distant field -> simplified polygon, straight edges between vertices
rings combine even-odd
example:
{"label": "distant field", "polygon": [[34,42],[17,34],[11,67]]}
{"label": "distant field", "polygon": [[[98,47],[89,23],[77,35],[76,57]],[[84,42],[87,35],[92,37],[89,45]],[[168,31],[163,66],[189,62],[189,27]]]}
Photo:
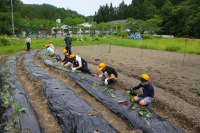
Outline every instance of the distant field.
{"label": "distant field", "polygon": [[[111,43],[112,45],[116,45],[128,47],[141,48],[147,49],[162,50],[166,51],[179,52],[183,53],[185,51],[186,53],[195,54],[200,54],[200,39],[196,39],[176,38],[169,39],[161,38],[155,38],[140,40],[127,39],[123,39],[111,36],[101,38],[97,37],[90,37],[86,38],[82,37],[73,37],[73,44],[71,44],[75,46],[103,44],[107,45]],[[7,46],[2,46],[0,41],[0,54],[9,54],[22,50],[26,50],[26,47],[24,39],[13,39],[15,40],[11,40],[11,45]],[[63,42],[63,38],[54,38],[48,39],[32,39],[32,43],[31,48],[34,49],[43,49],[45,44],[47,44],[51,40],[55,47],[56,46],[64,46]]]}

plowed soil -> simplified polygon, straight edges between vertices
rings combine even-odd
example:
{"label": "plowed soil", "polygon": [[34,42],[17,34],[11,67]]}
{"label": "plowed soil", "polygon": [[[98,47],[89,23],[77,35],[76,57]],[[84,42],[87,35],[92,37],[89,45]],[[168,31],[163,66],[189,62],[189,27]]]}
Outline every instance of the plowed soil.
{"label": "plowed soil", "polygon": [[[43,130],[47,133],[60,133],[62,132],[60,127],[56,120],[53,116],[50,110],[49,111],[48,103],[43,93],[41,88],[43,83],[39,80],[36,78],[37,79],[32,79],[29,75],[29,70],[28,68],[24,68],[22,67],[23,57],[26,52],[25,51],[21,51],[17,61],[17,74],[25,89],[28,95],[28,97],[36,112],[39,121],[42,126]],[[77,96],[79,96],[85,100],[94,107],[95,111],[96,110],[110,123],[119,131],[122,133],[142,133],[142,131],[138,130],[134,130],[130,128],[130,126],[126,123],[114,113],[111,111],[109,109],[99,102],[92,96],[85,91],[79,86],[69,77],[66,76],[66,73],[64,73],[58,70],[45,66],[43,62],[39,59],[39,50],[38,52],[34,59],[34,63],[50,74],[53,77],[60,81],[65,85],[70,88],[75,92],[77,93]]]}
{"label": "plowed soil", "polygon": [[[85,59],[88,63],[89,68],[94,73],[102,73],[97,70],[99,63],[104,62],[106,65],[111,66],[117,71],[119,76],[117,82],[112,86],[126,95],[126,91],[141,82],[138,79],[142,73],[148,73],[150,76],[150,81],[153,85],[155,90],[155,97],[152,103],[151,108],[152,110],[162,117],[169,120],[170,122],[183,129],[188,133],[199,133],[200,129],[200,97],[197,92],[197,90],[200,86],[200,55],[185,54],[162,51],[140,49],[117,46],[112,46],[109,51],[109,45],[93,45],[89,46],[84,46],[72,47],[72,52]],[[17,73],[27,92],[29,99],[33,105],[40,122],[42,125],[46,133],[60,133],[61,131],[56,119],[52,115],[48,107],[45,97],[40,90],[42,83],[35,79],[30,79],[28,71],[21,66],[23,60],[23,56],[26,52],[22,50],[17,62]],[[40,51],[35,55],[34,63],[49,73],[54,77],[70,88],[89,103],[110,123],[118,130],[123,133],[141,133],[141,131],[132,130],[124,121],[115,114],[100,103],[92,96],[85,91],[65,74],[58,70],[45,66],[38,56]],[[56,53],[61,53],[63,48],[60,47],[56,48]],[[1,58],[0,63],[5,59],[6,58]],[[138,89],[138,93],[142,92]]]}
{"label": "plowed soil", "polygon": [[[200,56],[198,55],[178,53],[168,52],[164,51],[150,50],[132,48],[117,46],[112,46],[109,53],[109,45],[92,45],[90,46],[86,46],[72,47],[72,52],[87,60],[89,67],[93,73],[101,73],[97,69],[99,63],[103,62],[112,67],[115,68],[119,75],[117,83],[112,86],[122,91],[125,95],[127,90],[136,85],[140,82],[137,78],[143,73],[148,73],[150,76],[150,82],[154,85],[155,91],[155,97],[151,107],[156,113],[167,119],[179,127],[184,128],[186,132],[200,132],[200,97],[198,94],[197,90],[200,86]],[[60,54],[63,48],[57,48],[56,52]],[[95,61],[95,59],[100,59],[99,61]],[[138,91],[140,94],[141,90]]]}

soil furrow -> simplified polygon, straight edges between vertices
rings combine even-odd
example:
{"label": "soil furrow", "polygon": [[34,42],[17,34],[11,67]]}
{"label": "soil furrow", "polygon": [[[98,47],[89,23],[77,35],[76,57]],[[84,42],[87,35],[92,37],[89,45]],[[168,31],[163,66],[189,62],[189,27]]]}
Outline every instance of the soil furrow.
{"label": "soil furrow", "polygon": [[26,92],[27,92],[28,96],[28,97],[34,108],[38,117],[39,121],[44,129],[46,133],[61,133],[61,129],[56,120],[53,116],[49,109],[47,101],[42,91],[41,90],[42,83],[36,79],[30,79],[28,72],[28,70],[26,70],[23,68],[22,67],[23,55],[25,54],[23,54],[19,56],[17,63],[17,74],[24,87]]}
{"label": "soil furrow", "polygon": [[44,61],[39,60],[39,52],[38,52],[34,60],[35,63],[39,66],[45,71],[46,71],[52,75],[55,78],[59,80],[68,87],[70,88],[85,100],[90,104],[110,123],[118,130],[122,133],[139,133],[143,131],[137,131],[133,130],[120,118],[106,107],[102,104],[96,100],[96,99],[83,89],[77,84],[69,77],[67,76],[65,72],[62,72],[60,71],[47,66],[42,62]]}
{"label": "soil furrow", "polygon": [[[120,90],[124,93],[126,93],[126,90],[139,83],[138,76],[143,73],[148,73],[150,76],[150,82],[154,84],[155,90],[155,99],[152,103],[152,109],[166,119],[168,119],[173,123],[185,129],[186,132],[199,132],[200,128],[200,116],[198,112],[200,108],[199,107],[199,98],[200,98],[197,94],[197,89],[200,82],[199,79],[200,79],[199,74],[200,59],[198,55],[187,55],[187,61],[182,68],[182,62],[181,54],[177,53],[165,52],[161,51],[149,50],[144,50],[144,55],[141,59],[141,50],[139,49],[129,48],[116,46],[112,46],[112,51],[108,54],[108,45],[94,45],[90,47],[87,46],[73,47],[72,51],[73,51],[78,55],[88,61],[89,68],[96,73],[101,73],[97,71],[98,63],[103,62],[110,66],[114,67],[117,71],[119,75],[117,83],[113,87]],[[62,51],[62,48],[56,48],[57,52]],[[95,59],[99,59],[101,61],[96,62]]]}
{"label": "soil furrow", "polygon": [[[175,106],[171,106],[169,103],[174,101],[172,101],[174,97],[171,96],[170,93],[168,93],[164,91],[162,89],[157,91],[160,91],[158,92],[166,95],[161,97],[163,98],[162,99],[158,99],[159,96],[160,98],[159,93],[156,97],[152,103],[151,109],[159,115],[163,117],[165,119],[167,119],[179,127],[182,127],[186,132],[190,132],[190,130],[194,130],[193,129],[196,124],[196,122],[193,122],[191,121],[189,113],[187,114],[189,115],[185,115],[186,113],[181,111],[179,107],[179,110],[174,110],[177,108],[172,108]],[[126,82],[125,83],[122,81],[118,81],[117,84],[114,84],[113,87],[118,90],[125,94],[126,96],[127,92],[127,89],[123,88],[129,86],[131,87],[131,84]],[[118,73],[121,78],[127,79],[127,75],[125,75],[122,73]],[[98,67],[97,66],[92,64],[88,63],[90,67],[94,69]],[[189,124],[186,122],[190,121],[190,123]],[[171,99],[168,99],[168,97],[171,97]],[[190,105],[186,104],[187,105],[190,107]],[[138,83],[140,82],[138,81],[137,81]],[[180,103],[180,101],[177,102]],[[197,108],[195,107],[194,107],[195,109]],[[185,106],[184,104],[183,106]]]}
{"label": "soil furrow", "polygon": [[7,58],[9,56],[4,56],[0,58],[0,64],[4,62]]}

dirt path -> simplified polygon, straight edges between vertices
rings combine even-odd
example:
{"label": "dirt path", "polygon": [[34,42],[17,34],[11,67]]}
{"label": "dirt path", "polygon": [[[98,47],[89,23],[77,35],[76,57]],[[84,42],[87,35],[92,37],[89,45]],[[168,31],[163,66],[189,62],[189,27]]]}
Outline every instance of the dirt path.
{"label": "dirt path", "polygon": [[[87,60],[89,64],[89,68],[96,73],[98,67],[98,63],[103,62],[110,66],[115,68],[119,74],[118,82],[114,86],[115,88],[120,90],[124,93],[126,93],[126,90],[135,85],[139,83],[138,77],[143,73],[148,73],[150,76],[150,82],[154,85],[155,91],[155,99],[152,104],[152,109],[163,117],[170,120],[173,123],[180,127],[184,128],[186,132],[196,132],[200,131],[200,117],[199,113],[200,107],[200,97],[197,92],[198,87],[200,87],[200,56],[198,55],[186,54],[183,63],[183,54],[163,51],[149,50],[145,50],[125,47],[115,46],[111,46],[111,51],[109,54],[108,51],[109,45],[95,45],[91,46],[72,47],[72,51]],[[62,47],[55,50],[60,53],[62,51]],[[94,60],[98,58],[101,61],[97,62]]]}
{"label": "dirt path", "polygon": [[45,66],[43,62],[42,61],[38,59],[39,53],[38,53],[34,60],[35,63],[45,71],[46,71],[50,74],[55,78],[62,82],[64,84],[75,92],[76,92],[77,95],[81,97],[85,100],[90,104],[92,105],[95,110],[96,110],[110,123],[119,131],[122,133],[139,133],[143,132],[141,131],[132,130],[124,121],[102,104],[96,100],[96,99],[83,89],[77,84],[69,77],[66,76],[66,73],[64,73],[58,70]]}
{"label": "dirt path", "polygon": [[37,80],[30,79],[28,72],[28,71],[23,69],[22,67],[23,55],[25,53],[21,54],[17,62],[17,74],[24,87],[26,92],[27,92],[28,96],[29,99],[35,110],[38,117],[40,123],[44,129],[45,132],[48,133],[60,133],[62,132],[59,125],[58,124],[56,120],[51,113],[48,107],[48,104],[46,99],[41,89],[42,83],[36,79]]}
{"label": "dirt path", "polygon": [[7,58],[9,56],[4,56],[0,58],[0,64],[4,62]]}

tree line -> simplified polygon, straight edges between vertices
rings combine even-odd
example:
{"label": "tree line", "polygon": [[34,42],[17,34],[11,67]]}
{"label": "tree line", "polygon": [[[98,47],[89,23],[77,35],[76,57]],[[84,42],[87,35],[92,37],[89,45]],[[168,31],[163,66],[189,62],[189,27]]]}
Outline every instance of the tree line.
{"label": "tree line", "polygon": [[[23,31],[32,32],[38,33],[38,31],[51,29],[53,27],[61,28],[61,25],[65,24],[69,26],[72,30],[78,29],[78,24],[85,22],[89,22],[93,24],[91,28],[94,32],[95,28],[101,31],[110,31],[110,34],[114,28],[122,32],[128,28],[133,33],[138,32],[142,33],[157,34],[166,34],[173,35],[181,37],[189,37],[200,38],[200,0],[132,0],[132,4],[126,5],[123,0],[118,7],[113,7],[112,3],[100,7],[94,16],[84,16],[79,14],[75,11],[68,9],[54,7],[53,5],[45,4],[40,5],[34,4],[24,4],[19,0],[13,0],[14,17],[15,33],[17,35]],[[12,28],[11,5],[11,0],[0,0],[0,35],[4,34],[8,35],[12,35]],[[113,21],[114,20],[126,20],[125,24],[119,23],[115,25],[109,21]],[[61,19],[61,24],[55,22],[57,18]]]}
{"label": "tree line", "polygon": [[[143,23],[149,23],[153,24],[158,25],[156,30],[158,34],[168,34],[177,36],[182,37],[191,37],[200,38],[200,1],[198,0],[132,0],[131,4],[127,5],[122,0],[122,4],[121,2],[118,7],[114,7],[113,8],[112,3],[101,6],[100,7],[96,13],[95,11],[95,15],[93,20],[97,23],[108,22],[114,20],[133,19],[132,23],[136,22],[141,21],[141,25],[143,25]],[[143,29],[142,32],[145,32],[145,26],[142,26]]]}
{"label": "tree line", "polygon": [[[37,35],[38,31],[45,30],[49,30],[53,27],[55,27],[60,28],[61,24],[57,23],[55,19],[61,19],[62,24],[69,24],[72,28],[78,23],[79,23],[91,21],[93,20],[89,17],[84,16],[79,14],[75,11],[69,10],[71,9],[58,8],[52,5],[46,4],[39,5],[37,4],[24,4],[19,0],[13,0],[14,21],[14,30],[16,35],[23,33],[21,32],[23,31],[35,33],[36,33]],[[11,0],[0,0],[0,35],[4,34],[8,35],[12,35],[12,27],[11,6]]]}

